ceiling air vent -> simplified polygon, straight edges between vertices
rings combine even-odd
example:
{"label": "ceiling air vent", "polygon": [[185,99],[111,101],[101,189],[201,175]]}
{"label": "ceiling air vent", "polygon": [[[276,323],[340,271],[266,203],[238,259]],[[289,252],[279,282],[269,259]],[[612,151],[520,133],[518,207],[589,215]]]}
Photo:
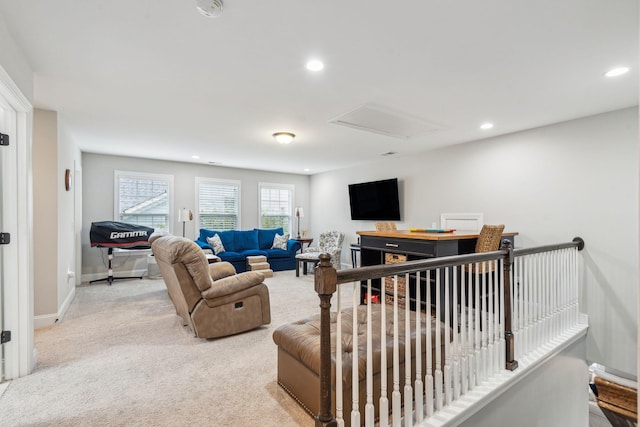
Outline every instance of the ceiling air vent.
{"label": "ceiling air vent", "polygon": [[329,121],[331,123],[350,127],[361,130],[385,135],[403,139],[407,139],[423,133],[437,131],[438,127],[432,123],[417,117],[382,106],[371,103],[367,103],[349,112],[339,116]]}

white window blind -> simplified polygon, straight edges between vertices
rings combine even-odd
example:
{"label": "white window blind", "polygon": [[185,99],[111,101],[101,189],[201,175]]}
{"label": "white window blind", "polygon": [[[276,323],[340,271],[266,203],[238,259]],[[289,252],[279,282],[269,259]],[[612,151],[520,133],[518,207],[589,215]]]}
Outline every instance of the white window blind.
{"label": "white window blind", "polygon": [[147,226],[152,228],[169,230],[171,205],[172,176],[119,171],[115,171],[115,204],[115,217],[117,221]]}
{"label": "white window blind", "polygon": [[279,184],[259,183],[260,203],[260,224],[262,228],[273,228],[282,227],[285,233],[290,233],[291,227],[291,217],[293,209],[293,185]]}
{"label": "white window blind", "polygon": [[239,212],[240,183],[237,181],[198,179],[198,217],[199,227],[208,229],[219,230],[223,230],[240,229]]}

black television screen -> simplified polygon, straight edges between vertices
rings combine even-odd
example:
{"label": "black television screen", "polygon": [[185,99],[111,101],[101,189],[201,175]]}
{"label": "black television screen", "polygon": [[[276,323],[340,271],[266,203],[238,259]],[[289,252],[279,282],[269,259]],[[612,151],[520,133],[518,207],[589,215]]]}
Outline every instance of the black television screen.
{"label": "black television screen", "polygon": [[398,182],[397,178],[370,182],[351,184],[349,186],[349,193],[351,216],[351,220],[400,220],[400,211],[398,191]]}

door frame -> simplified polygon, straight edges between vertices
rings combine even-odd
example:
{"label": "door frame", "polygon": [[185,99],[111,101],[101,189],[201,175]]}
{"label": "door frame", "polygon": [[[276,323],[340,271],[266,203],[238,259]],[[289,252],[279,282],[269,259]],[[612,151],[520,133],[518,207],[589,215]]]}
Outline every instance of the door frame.
{"label": "door frame", "polygon": [[0,96],[11,109],[9,125],[10,145],[2,148],[3,152],[2,161],[2,231],[11,233],[11,243],[3,248],[2,253],[3,274],[1,283],[3,295],[2,303],[3,329],[11,331],[11,341],[3,344],[4,360],[4,379],[11,379],[30,374],[35,366],[36,354],[34,347],[33,225],[32,127],[33,119],[33,107],[1,65],[0,68]]}

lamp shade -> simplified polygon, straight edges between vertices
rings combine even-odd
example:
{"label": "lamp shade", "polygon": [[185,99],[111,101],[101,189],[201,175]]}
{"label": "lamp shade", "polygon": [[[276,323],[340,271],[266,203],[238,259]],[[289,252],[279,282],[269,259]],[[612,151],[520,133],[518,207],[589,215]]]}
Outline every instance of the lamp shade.
{"label": "lamp shade", "polygon": [[178,212],[178,222],[188,222],[193,220],[193,216],[192,212],[188,209],[180,209]]}
{"label": "lamp shade", "polygon": [[302,207],[297,207],[296,206],[294,215],[297,217],[304,217],[304,212]]}

